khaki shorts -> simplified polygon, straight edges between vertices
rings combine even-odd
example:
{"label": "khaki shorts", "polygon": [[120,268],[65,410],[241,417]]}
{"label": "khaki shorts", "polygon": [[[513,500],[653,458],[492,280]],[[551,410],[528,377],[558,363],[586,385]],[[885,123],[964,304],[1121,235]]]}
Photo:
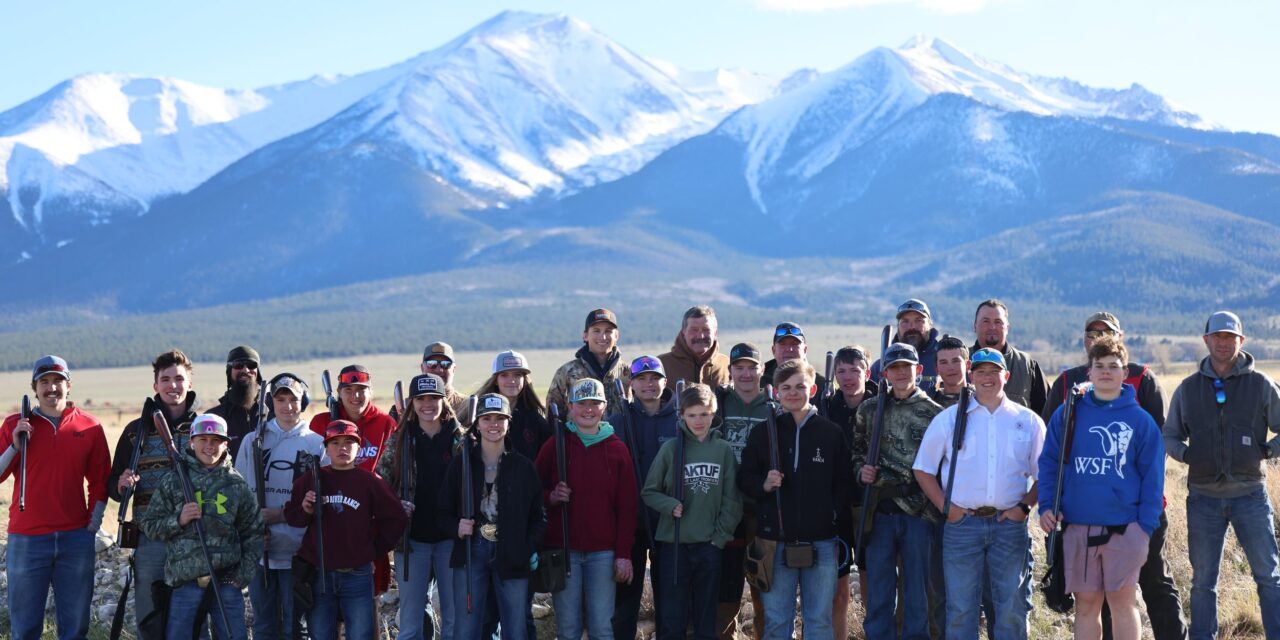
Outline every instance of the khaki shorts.
{"label": "khaki shorts", "polygon": [[1140,571],[1148,557],[1149,535],[1136,523],[1129,523],[1123,534],[1113,534],[1105,545],[1087,547],[1087,538],[1107,533],[1106,526],[1070,524],[1063,535],[1064,567],[1067,591],[1072,593],[1081,592],[1114,592],[1136,586]]}

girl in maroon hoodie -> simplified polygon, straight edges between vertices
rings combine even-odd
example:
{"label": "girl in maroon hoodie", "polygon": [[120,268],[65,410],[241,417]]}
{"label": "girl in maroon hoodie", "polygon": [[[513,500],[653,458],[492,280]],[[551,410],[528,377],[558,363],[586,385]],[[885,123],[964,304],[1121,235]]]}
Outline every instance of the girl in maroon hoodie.
{"label": "girl in maroon hoodie", "polygon": [[543,445],[536,462],[549,515],[544,546],[558,546],[562,536],[560,509],[569,508],[569,573],[565,589],[553,595],[558,638],[582,638],[584,619],[582,607],[586,603],[585,621],[591,640],[612,638],[611,619],[614,607],[615,582],[629,582],[634,579],[630,553],[636,528],[638,497],[631,457],[624,443],[613,434],[613,427],[602,419],[606,408],[605,389],[600,381],[589,378],[575,381],[571,386],[569,414],[565,437],[567,483],[559,481],[554,438]]}

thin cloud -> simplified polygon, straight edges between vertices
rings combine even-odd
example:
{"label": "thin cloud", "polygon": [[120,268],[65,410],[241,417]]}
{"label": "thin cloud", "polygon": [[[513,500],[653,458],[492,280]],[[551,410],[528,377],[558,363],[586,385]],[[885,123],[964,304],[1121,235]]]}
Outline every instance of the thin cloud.
{"label": "thin cloud", "polygon": [[992,0],[755,0],[757,8],[770,11],[780,11],[804,13],[816,13],[853,8],[863,8],[887,5],[914,5],[927,10],[945,14],[957,14],[978,12],[992,4]]}

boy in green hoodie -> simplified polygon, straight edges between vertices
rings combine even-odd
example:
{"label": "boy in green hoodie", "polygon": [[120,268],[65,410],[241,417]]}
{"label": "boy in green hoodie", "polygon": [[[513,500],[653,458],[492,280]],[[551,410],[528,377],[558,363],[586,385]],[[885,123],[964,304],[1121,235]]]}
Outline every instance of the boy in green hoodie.
{"label": "boy in green hoodie", "polygon": [[[222,614],[215,609],[212,613],[218,638],[237,640],[247,639],[242,590],[255,577],[264,549],[262,514],[246,481],[230,464],[228,426],[221,417],[206,413],[192,420],[189,448],[183,457],[197,502],[186,503],[175,471],[160,484],[139,524],[149,538],[165,542],[167,553],[164,571],[166,584],[173,588],[169,605],[166,638],[189,636],[196,623],[201,602],[210,588],[218,589],[231,630],[224,628]],[[213,563],[214,575],[210,576],[201,541],[192,523],[197,520],[202,521],[209,557]]]}
{"label": "boy in green hoodie", "polygon": [[[735,482],[736,461],[731,446],[712,430],[717,408],[714,392],[707,385],[695,384],[684,390],[679,399],[683,443],[681,460],[677,460],[679,440],[668,441],[661,447],[648,475],[641,496],[647,505],[661,514],[657,532],[658,558],[664,565],[664,581],[669,575],[672,583],[660,590],[661,597],[658,639],[684,639],[691,612],[696,640],[713,640],[717,639],[716,614],[720,578],[721,550],[732,537],[742,513],[742,501]],[[671,496],[675,467],[682,463],[684,502]],[[675,540],[676,518],[680,523],[680,540]],[[687,606],[692,600],[692,612]]]}

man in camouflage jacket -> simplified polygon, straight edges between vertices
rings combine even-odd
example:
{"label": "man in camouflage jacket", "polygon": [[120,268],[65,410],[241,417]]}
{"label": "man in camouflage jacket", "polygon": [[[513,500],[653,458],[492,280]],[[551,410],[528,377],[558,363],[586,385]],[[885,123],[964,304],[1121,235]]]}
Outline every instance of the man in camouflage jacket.
{"label": "man in camouflage jacket", "polygon": [[899,603],[904,609],[903,638],[929,638],[927,592],[934,523],[939,516],[916,483],[912,469],[919,445],[930,422],[943,409],[915,385],[922,370],[916,349],[909,344],[897,343],[890,346],[882,358],[884,375],[892,390],[886,394],[878,461],[868,460],[879,398],[870,398],[859,406],[855,420],[852,447],[853,468],[858,470],[855,492],[871,486],[870,499],[865,503],[867,528],[861,532],[864,539],[863,562],[868,581],[864,627],[867,638],[895,638],[895,608],[900,560],[903,570],[904,599]]}
{"label": "man in camouflage jacket", "polygon": [[[225,611],[211,613],[223,638],[247,638],[242,590],[255,577],[264,549],[264,523],[254,495],[241,475],[233,468],[228,450],[227,423],[219,416],[204,413],[192,422],[190,447],[182,457],[197,502],[187,503],[177,474],[174,470],[154,494],[140,524],[147,536],[166,543],[165,583],[172,588],[166,637],[189,632],[196,622],[196,614],[209,586],[218,588]],[[215,570],[211,580],[195,521],[202,523],[206,545]],[[223,613],[231,626],[230,630],[223,629]]]}

